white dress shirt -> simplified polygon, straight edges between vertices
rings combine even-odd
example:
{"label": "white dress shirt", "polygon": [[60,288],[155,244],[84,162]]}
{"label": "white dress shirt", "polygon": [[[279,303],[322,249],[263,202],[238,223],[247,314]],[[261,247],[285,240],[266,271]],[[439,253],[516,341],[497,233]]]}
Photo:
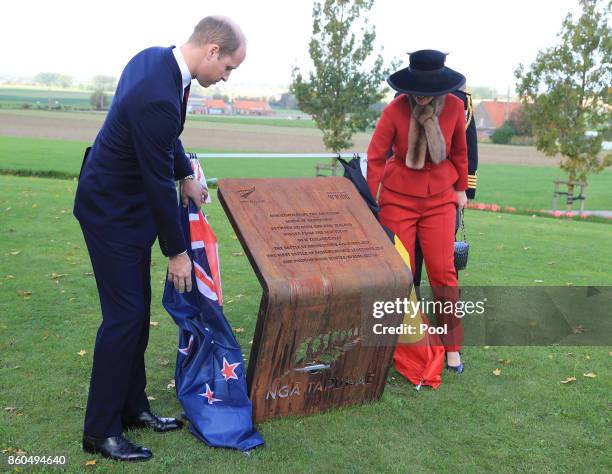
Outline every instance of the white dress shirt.
{"label": "white dress shirt", "polygon": [[179,47],[175,47],[172,51],[181,73],[182,78],[182,82],[183,92],[184,92],[187,86],[191,83],[192,77],[185,60],[183,55]]}

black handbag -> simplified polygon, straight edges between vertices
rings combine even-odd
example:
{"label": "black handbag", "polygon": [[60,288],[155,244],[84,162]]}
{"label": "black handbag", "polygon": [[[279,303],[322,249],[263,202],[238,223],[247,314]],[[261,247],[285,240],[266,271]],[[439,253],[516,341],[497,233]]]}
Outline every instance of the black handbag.
{"label": "black handbag", "polygon": [[461,210],[460,221],[460,227],[462,235],[461,240],[455,241],[454,246],[454,264],[457,271],[465,269],[467,265],[468,260],[469,248],[469,244],[466,239],[464,223],[464,215],[463,210]]}

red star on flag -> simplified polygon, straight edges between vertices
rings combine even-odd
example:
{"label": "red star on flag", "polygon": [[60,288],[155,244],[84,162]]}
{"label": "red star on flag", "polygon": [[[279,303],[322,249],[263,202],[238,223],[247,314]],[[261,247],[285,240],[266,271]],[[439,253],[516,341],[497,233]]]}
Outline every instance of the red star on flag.
{"label": "red star on flag", "polygon": [[231,364],[224,358],[223,359],[223,368],[221,372],[226,382],[230,379],[233,379],[238,380],[238,376],[236,375],[235,370],[238,365],[240,365],[240,362]]}
{"label": "red star on flag", "polygon": [[214,398],[214,393],[210,388],[208,384],[204,384],[206,385],[206,391],[198,395],[201,396],[205,398],[207,398],[208,404],[214,404],[214,402],[222,401],[222,400]]}
{"label": "red star on flag", "polygon": [[178,348],[178,351],[182,354],[186,356],[189,354],[192,348],[193,342],[193,335],[191,335],[189,339],[188,346],[184,348]]}

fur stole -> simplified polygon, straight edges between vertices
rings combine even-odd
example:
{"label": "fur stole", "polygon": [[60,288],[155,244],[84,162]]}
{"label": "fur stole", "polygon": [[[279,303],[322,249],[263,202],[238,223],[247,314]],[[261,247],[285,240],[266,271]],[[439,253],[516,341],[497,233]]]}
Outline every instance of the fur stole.
{"label": "fur stole", "polygon": [[418,105],[412,96],[408,96],[412,112],[411,114],[409,131],[407,152],[405,163],[408,168],[417,169],[422,169],[424,165],[426,157],[426,152],[428,149],[431,161],[435,164],[441,163],[446,157],[446,145],[444,137],[440,129],[438,118],[444,106],[445,96],[436,96],[430,103],[425,106]]}

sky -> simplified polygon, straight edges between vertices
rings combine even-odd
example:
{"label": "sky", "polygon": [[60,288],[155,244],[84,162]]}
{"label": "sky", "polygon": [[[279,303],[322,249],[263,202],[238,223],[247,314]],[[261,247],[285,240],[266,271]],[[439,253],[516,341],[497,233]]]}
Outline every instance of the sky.
{"label": "sky", "polygon": [[[153,45],[179,45],[185,42],[199,19],[211,14],[223,14],[234,18],[244,30],[248,42],[247,59],[232,75],[229,83],[284,88],[290,83],[292,66],[307,69],[310,64],[307,45],[311,34],[313,0],[238,0],[208,1],[108,0],[104,1],[40,0],[21,1],[3,0],[1,6],[3,20],[0,30],[0,76],[33,76],[42,71],[68,74],[81,81],[100,73],[118,77],[127,61],[140,50]],[[531,63],[539,51],[554,44],[563,19],[569,11],[577,12],[578,0],[459,0],[376,0],[368,18],[377,31],[376,47],[387,61],[398,59],[407,66],[407,52],[428,48],[449,52],[446,65],[467,75],[468,86],[489,86],[504,92],[515,87],[513,72],[518,63]]]}

